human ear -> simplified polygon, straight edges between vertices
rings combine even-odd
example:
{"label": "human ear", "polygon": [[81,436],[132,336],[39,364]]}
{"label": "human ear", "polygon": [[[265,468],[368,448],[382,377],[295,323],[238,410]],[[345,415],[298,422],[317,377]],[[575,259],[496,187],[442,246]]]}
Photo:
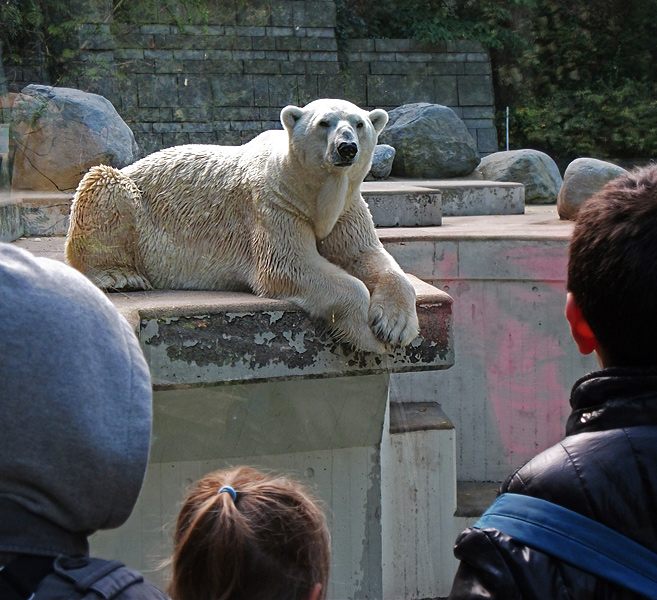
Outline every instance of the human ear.
{"label": "human ear", "polygon": [[578,347],[580,353],[587,355],[594,351],[598,348],[598,342],[588,323],[583,316],[581,310],[577,304],[573,295],[569,292],[567,295],[565,315],[570,325],[572,336]]}
{"label": "human ear", "polygon": [[319,599],[322,588],[322,584],[320,583],[316,583],[318,584],[315,584],[309,596],[308,600],[318,600],[318,597]]}

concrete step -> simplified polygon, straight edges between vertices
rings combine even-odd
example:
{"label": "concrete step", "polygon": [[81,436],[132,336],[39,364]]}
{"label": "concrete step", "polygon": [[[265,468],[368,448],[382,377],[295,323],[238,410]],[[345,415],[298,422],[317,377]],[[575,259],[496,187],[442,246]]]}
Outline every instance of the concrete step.
{"label": "concrete step", "polygon": [[394,182],[382,181],[380,182],[364,182],[361,187],[362,194],[369,207],[376,227],[403,227],[438,226],[442,224],[442,195],[441,191],[405,182]]}
{"label": "concrete step", "polygon": [[383,537],[384,597],[413,599],[420,598],[442,598],[448,596],[458,563],[453,555],[452,548],[459,533],[474,523],[495,499],[500,482],[457,481],[456,433],[453,423],[437,402],[413,402],[390,399],[387,434],[383,436],[381,457]]}
{"label": "concrete step", "polygon": [[491,505],[497,496],[500,486],[500,482],[459,481],[457,483],[457,507],[455,517],[479,518],[486,509]]}
{"label": "concrete step", "polygon": [[363,183],[361,189],[377,227],[422,227],[442,225],[442,217],[455,216],[507,215],[524,213],[525,207],[524,185],[518,183],[477,180],[402,180],[393,178],[383,181],[368,181]]}
{"label": "concrete step", "polygon": [[34,237],[45,236],[62,236],[66,234],[68,227],[70,208],[74,193],[39,191],[14,190],[10,192],[0,193],[0,241],[12,241],[22,236]]}
{"label": "concrete step", "polygon": [[36,192],[20,192],[22,221],[24,226],[24,236],[59,236],[66,235],[68,228],[70,208],[74,193],[51,192],[34,191]]}
{"label": "concrete step", "polygon": [[[453,216],[506,215],[525,213],[524,186],[516,183],[504,183],[476,180],[410,180],[391,179],[383,181],[372,181],[364,182],[361,189],[377,227],[418,227],[441,226],[443,217]],[[0,194],[0,241],[10,241],[21,236],[60,236],[66,234],[73,193],[14,190],[10,193]]]}
{"label": "concrete step", "polygon": [[0,242],[10,242],[23,236],[24,230],[21,218],[20,203],[13,199],[9,193],[0,194]]}
{"label": "concrete step", "polygon": [[408,402],[390,401],[388,433],[383,437],[381,455],[384,587],[384,597],[412,599],[440,598],[448,596],[457,564],[451,552],[457,533],[454,516],[456,508],[456,451],[454,426],[437,402]]}

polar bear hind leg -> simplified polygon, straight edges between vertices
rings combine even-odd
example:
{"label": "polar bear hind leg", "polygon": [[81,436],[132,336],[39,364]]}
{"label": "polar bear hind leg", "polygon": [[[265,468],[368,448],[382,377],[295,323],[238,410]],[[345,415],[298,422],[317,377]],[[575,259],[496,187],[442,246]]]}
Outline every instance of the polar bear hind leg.
{"label": "polar bear hind leg", "polygon": [[82,272],[95,284],[102,289],[123,290],[147,290],[153,288],[147,278],[139,272],[137,255],[137,234],[135,224],[135,212],[138,208],[141,196],[136,184],[120,171],[112,167],[101,165],[91,169],[83,178],[78,186],[73,202],[66,245],[66,255],[70,264]]}

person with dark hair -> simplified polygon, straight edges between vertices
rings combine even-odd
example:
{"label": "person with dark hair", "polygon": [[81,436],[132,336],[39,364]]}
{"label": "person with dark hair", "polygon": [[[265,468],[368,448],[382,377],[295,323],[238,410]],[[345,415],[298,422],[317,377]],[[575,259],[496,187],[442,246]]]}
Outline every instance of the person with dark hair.
{"label": "person with dark hair", "polygon": [[108,599],[121,600],[155,600],[167,598],[138,573],[116,561],[89,558],[88,537],[97,530],[116,528],[128,519],[137,500],[145,472],[150,445],[152,398],[150,374],[134,331],[102,292],[77,271],[58,261],[36,257],[10,244],[0,244],[0,596],[2,600]]}
{"label": "person with dark hair", "polygon": [[566,425],[566,438],[529,461],[503,482],[500,496],[480,520],[457,537],[454,553],[460,562],[449,598],[453,600],[503,598],[507,600],[604,599],[608,600],[657,598],[657,418],[657,164],[623,174],[603,188],[580,209],[570,243],[567,278],[566,316],[575,342],[582,354],[596,353],[601,369],[576,381],[570,399],[572,410]]}
{"label": "person with dark hair", "polygon": [[324,515],[307,489],[290,478],[270,475],[249,467],[238,467],[208,474],[197,482],[185,500],[178,517],[174,537],[171,581],[167,591],[173,600],[320,600],[326,597],[330,558],[330,538]]}

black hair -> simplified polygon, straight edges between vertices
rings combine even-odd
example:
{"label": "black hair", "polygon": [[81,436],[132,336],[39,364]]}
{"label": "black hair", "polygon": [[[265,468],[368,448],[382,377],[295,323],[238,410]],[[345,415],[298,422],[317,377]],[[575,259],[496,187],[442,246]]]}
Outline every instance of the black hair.
{"label": "black hair", "polygon": [[646,366],[657,365],[657,165],[653,164],[622,175],[607,184],[582,206],[578,214],[570,245],[568,265],[567,286],[594,334],[610,366]]}

